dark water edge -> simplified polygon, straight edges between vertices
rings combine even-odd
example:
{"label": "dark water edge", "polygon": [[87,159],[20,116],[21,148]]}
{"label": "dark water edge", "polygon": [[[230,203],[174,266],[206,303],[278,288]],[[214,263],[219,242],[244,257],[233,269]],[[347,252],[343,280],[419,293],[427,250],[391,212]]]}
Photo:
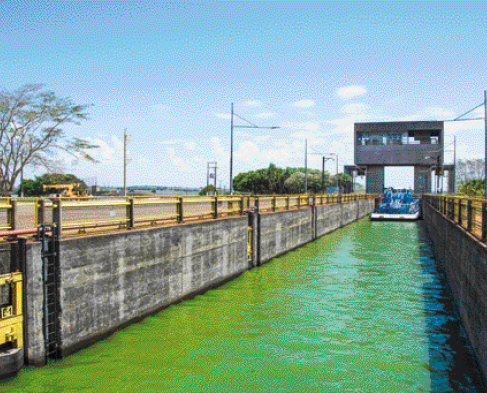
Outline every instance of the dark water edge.
{"label": "dark water edge", "polygon": [[459,320],[454,310],[445,280],[434,259],[431,245],[421,223],[373,222],[362,220],[248,272],[221,287],[169,308],[119,332],[102,341],[71,356],[42,368],[26,368],[12,381],[0,384],[0,392],[315,392],[482,392],[482,382]]}

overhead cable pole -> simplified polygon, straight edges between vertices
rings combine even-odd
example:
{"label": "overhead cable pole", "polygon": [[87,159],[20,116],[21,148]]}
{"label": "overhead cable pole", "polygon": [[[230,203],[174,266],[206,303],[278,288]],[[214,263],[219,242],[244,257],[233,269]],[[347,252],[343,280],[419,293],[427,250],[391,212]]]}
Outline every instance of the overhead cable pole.
{"label": "overhead cable pole", "polygon": [[484,199],[487,199],[487,90],[484,90],[484,123],[485,143],[485,149],[484,166],[485,164],[484,174],[485,190]]}
{"label": "overhead cable pole", "polygon": [[231,106],[231,136],[230,151],[231,149],[230,156],[230,195],[234,194],[233,193],[233,142],[234,116],[234,105],[232,101]]}
{"label": "overhead cable pole", "polygon": [[123,182],[123,196],[127,196],[127,181],[126,183],[127,175],[127,161],[128,163],[127,154],[127,144],[130,139],[129,139],[125,128],[124,133],[124,162],[123,167],[124,165]]}
{"label": "overhead cable pole", "polygon": [[336,154],[336,181],[337,189],[337,193],[340,194],[339,182],[338,175],[338,154]]}
{"label": "overhead cable pole", "polygon": [[456,193],[456,137],[454,134],[454,154],[453,173],[453,181],[451,182],[453,185],[453,189],[452,191],[454,196]]}
{"label": "overhead cable pole", "polygon": [[[277,126],[259,126],[251,122],[239,115],[234,112],[234,105],[235,104],[231,103],[231,126],[230,157],[230,182],[229,186],[230,194],[233,194],[233,132],[234,128],[246,128],[267,129],[277,129],[281,127]],[[248,125],[234,125],[234,117],[237,117],[242,120],[248,123]]]}

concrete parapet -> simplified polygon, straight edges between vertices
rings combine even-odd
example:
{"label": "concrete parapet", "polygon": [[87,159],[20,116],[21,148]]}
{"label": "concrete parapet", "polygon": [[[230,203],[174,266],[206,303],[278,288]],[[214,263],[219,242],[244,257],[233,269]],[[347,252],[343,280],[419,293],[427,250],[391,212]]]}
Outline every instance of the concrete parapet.
{"label": "concrete parapet", "polygon": [[433,244],[436,258],[445,274],[448,281],[454,303],[458,311],[469,340],[484,376],[484,381],[487,381],[487,250],[487,246],[470,234],[463,228],[434,209],[431,205],[423,202],[423,215],[426,229]]}

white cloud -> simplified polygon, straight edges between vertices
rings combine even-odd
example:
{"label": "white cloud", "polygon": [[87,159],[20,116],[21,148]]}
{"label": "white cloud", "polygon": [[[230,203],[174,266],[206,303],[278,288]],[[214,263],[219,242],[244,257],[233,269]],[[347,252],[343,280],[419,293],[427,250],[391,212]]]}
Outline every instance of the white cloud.
{"label": "white cloud", "polygon": [[226,162],[229,160],[230,156],[229,152],[224,148],[221,139],[218,137],[210,137],[210,142],[213,148],[215,155],[219,160],[224,160],[222,161]]}
{"label": "white cloud", "polygon": [[222,119],[230,120],[231,118],[231,114],[225,113],[216,113],[215,116]]}
{"label": "white cloud", "polygon": [[176,153],[175,149],[172,147],[166,147],[165,149],[169,156],[170,162],[180,170],[188,173],[193,171],[193,168],[189,165],[188,165],[184,159],[183,159],[178,155]]}
{"label": "white cloud", "polygon": [[266,119],[272,118],[277,116],[275,115],[277,114],[270,112],[264,112],[254,115],[255,118]]}
{"label": "white cloud", "polygon": [[270,140],[270,135],[264,135],[262,136],[258,136],[254,138],[257,142],[264,142],[268,140],[269,138]]}
{"label": "white cloud", "polygon": [[344,99],[348,99],[356,97],[361,96],[367,93],[367,89],[364,86],[360,85],[348,85],[350,86],[345,86],[337,89],[336,94],[339,98]]}
{"label": "white cloud", "polygon": [[315,101],[312,99],[303,99],[305,100],[300,100],[293,103],[293,105],[294,107],[305,108],[311,107],[315,105]]}
{"label": "white cloud", "polygon": [[195,150],[195,149],[197,145],[194,141],[188,140],[190,141],[186,141],[185,140],[184,145],[187,150]]}
{"label": "white cloud", "polygon": [[251,107],[258,107],[262,106],[262,102],[258,100],[248,100],[243,103],[242,106]]}
{"label": "white cloud", "polygon": [[119,150],[122,150],[124,146],[124,142],[115,135],[112,135],[111,140],[112,138],[112,142],[115,148]]}
{"label": "white cloud", "polygon": [[256,158],[261,156],[260,151],[256,143],[255,143],[251,141],[243,141],[245,142],[240,143],[238,149],[235,154],[235,158],[240,161],[249,162],[253,162]]}

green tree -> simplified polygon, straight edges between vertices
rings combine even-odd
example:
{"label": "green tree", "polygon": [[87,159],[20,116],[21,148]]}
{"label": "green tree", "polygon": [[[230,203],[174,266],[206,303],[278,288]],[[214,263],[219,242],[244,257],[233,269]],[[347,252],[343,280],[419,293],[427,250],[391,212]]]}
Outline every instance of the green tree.
{"label": "green tree", "polygon": [[[85,182],[72,174],[62,174],[55,173],[51,174],[45,174],[41,176],[36,176],[34,180],[28,179],[23,179],[24,194],[27,196],[38,196],[49,193],[49,190],[45,191],[43,189],[43,185],[56,184],[64,184],[79,183],[79,187],[72,189],[75,191],[80,191],[88,189]],[[58,192],[60,190],[53,190],[51,191]]]}
{"label": "green tree", "polygon": [[284,185],[287,192],[292,193],[302,193],[304,190],[305,174],[302,172],[295,172],[285,181]]}
{"label": "green tree", "polygon": [[483,198],[485,193],[485,181],[484,179],[480,180],[479,179],[475,180],[468,180],[464,182],[463,183],[460,189],[459,194],[464,195],[472,197],[478,197]]}
{"label": "green tree", "polygon": [[[199,195],[202,196],[206,196],[208,191],[209,195],[214,195],[216,189],[215,189],[214,185],[210,185],[207,187],[205,187],[199,191]],[[218,191],[217,189],[217,193],[218,195]]]}
{"label": "green tree", "polygon": [[74,104],[69,98],[59,98],[51,91],[42,91],[42,85],[25,85],[17,90],[10,92],[5,90],[0,92],[0,191],[11,192],[17,179],[25,168],[41,166],[49,169],[56,168],[56,152],[63,151],[75,157],[94,161],[87,151],[98,147],[80,138],[70,138],[66,137],[61,127],[69,123],[77,124],[88,116],[86,111],[89,105]]}
{"label": "green tree", "polygon": [[40,177],[36,176],[34,180],[28,179],[24,179],[22,183],[23,188],[25,197],[26,196],[39,196],[43,194],[42,186],[42,182]]}
{"label": "green tree", "polygon": [[[290,192],[295,193],[304,192],[304,188],[305,168],[280,168],[271,163],[268,168],[260,169],[243,173],[239,173],[233,180],[233,187],[235,191],[246,192],[250,192],[256,194],[282,194]],[[308,190],[311,192],[320,192],[322,185],[322,172],[315,169],[308,169]],[[330,175],[325,171],[325,188],[330,186]]]}

